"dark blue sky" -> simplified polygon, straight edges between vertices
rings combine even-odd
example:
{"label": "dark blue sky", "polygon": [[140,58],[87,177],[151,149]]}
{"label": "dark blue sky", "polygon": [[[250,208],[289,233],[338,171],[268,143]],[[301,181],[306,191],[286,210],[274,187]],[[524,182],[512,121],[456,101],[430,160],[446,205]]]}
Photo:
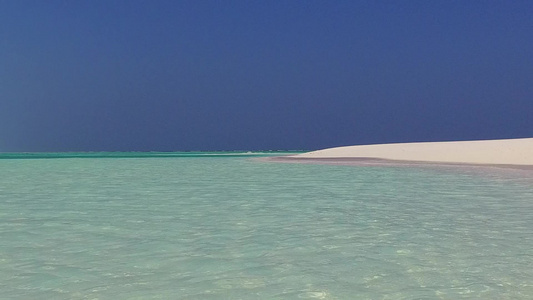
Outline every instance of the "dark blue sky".
{"label": "dark blue sky", "polygon": [[198,1],[50,1],[0,0],[0,151],[132,151],[314,149],[344,145],[375,143],[527,137],[533,137],[533,1]]}

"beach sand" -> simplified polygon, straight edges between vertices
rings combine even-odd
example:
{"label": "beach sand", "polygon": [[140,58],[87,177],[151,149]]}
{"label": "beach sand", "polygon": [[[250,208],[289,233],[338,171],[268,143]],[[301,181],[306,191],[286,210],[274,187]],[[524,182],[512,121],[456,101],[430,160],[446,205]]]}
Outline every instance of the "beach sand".
{"label": "beach sand", "polygon": [[452,164],[487,165],[516,166],[533,167],[533,138],[524,138],[522,139],[513,139],[443,142],[405,143],[383,144],[339,147],[315,151],[292,156],[283,157],[282,160],[289,161],[328,162],[332,163],[347,164],[351,162],[366,163],[377,163],[390,161],[403,162],[435,163]]}

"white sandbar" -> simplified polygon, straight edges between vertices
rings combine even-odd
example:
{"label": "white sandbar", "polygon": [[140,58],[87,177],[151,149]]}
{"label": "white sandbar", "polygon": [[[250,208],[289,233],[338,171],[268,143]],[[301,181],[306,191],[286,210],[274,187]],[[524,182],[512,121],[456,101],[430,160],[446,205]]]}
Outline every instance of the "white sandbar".
{"label": "white sandbar", "polygon": [[336,158],[340,159],[363,158],[368,158],[392,160],[407,161],[471,164],[510,165],[524,165],[529,166],[533,165],[533,138],[524,138],[522,139],[484,140],[474,141],[438,142],[382,144],[338,147],[315,151],[292,156],[292,158],[305,159],[331,159]]}

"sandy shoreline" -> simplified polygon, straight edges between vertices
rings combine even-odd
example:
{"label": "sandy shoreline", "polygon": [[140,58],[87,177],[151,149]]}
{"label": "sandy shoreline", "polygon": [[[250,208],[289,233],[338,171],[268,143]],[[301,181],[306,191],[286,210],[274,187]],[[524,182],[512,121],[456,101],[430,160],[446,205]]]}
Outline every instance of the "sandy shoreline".
{"label": "sandy shoreline", "polygon": [[443,142],[383,144],[339,147],[326,149],[290,156],[280,157],[271,159],[276,161],[339,164],[362,165],[382,165],[386,164],[405,165],[427,164],[450,165],[470,165],[504,167],[526,169],[533,170],[533,138],[525,138],[523,139],[489,140],[473,141]]}

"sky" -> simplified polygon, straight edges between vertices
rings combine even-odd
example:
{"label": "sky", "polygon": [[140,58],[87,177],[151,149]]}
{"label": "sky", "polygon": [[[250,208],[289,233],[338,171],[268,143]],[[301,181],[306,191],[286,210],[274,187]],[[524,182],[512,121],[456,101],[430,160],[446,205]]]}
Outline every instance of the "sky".
{"label": "sky", "polygon": [[346,145],[409,142],[533,137],[533,1],[453,1],[406,0],[402,1],[254,1],[196,1],[98,0],[80,1],[0,0],[0,152],[111,151],[311,150]]}

